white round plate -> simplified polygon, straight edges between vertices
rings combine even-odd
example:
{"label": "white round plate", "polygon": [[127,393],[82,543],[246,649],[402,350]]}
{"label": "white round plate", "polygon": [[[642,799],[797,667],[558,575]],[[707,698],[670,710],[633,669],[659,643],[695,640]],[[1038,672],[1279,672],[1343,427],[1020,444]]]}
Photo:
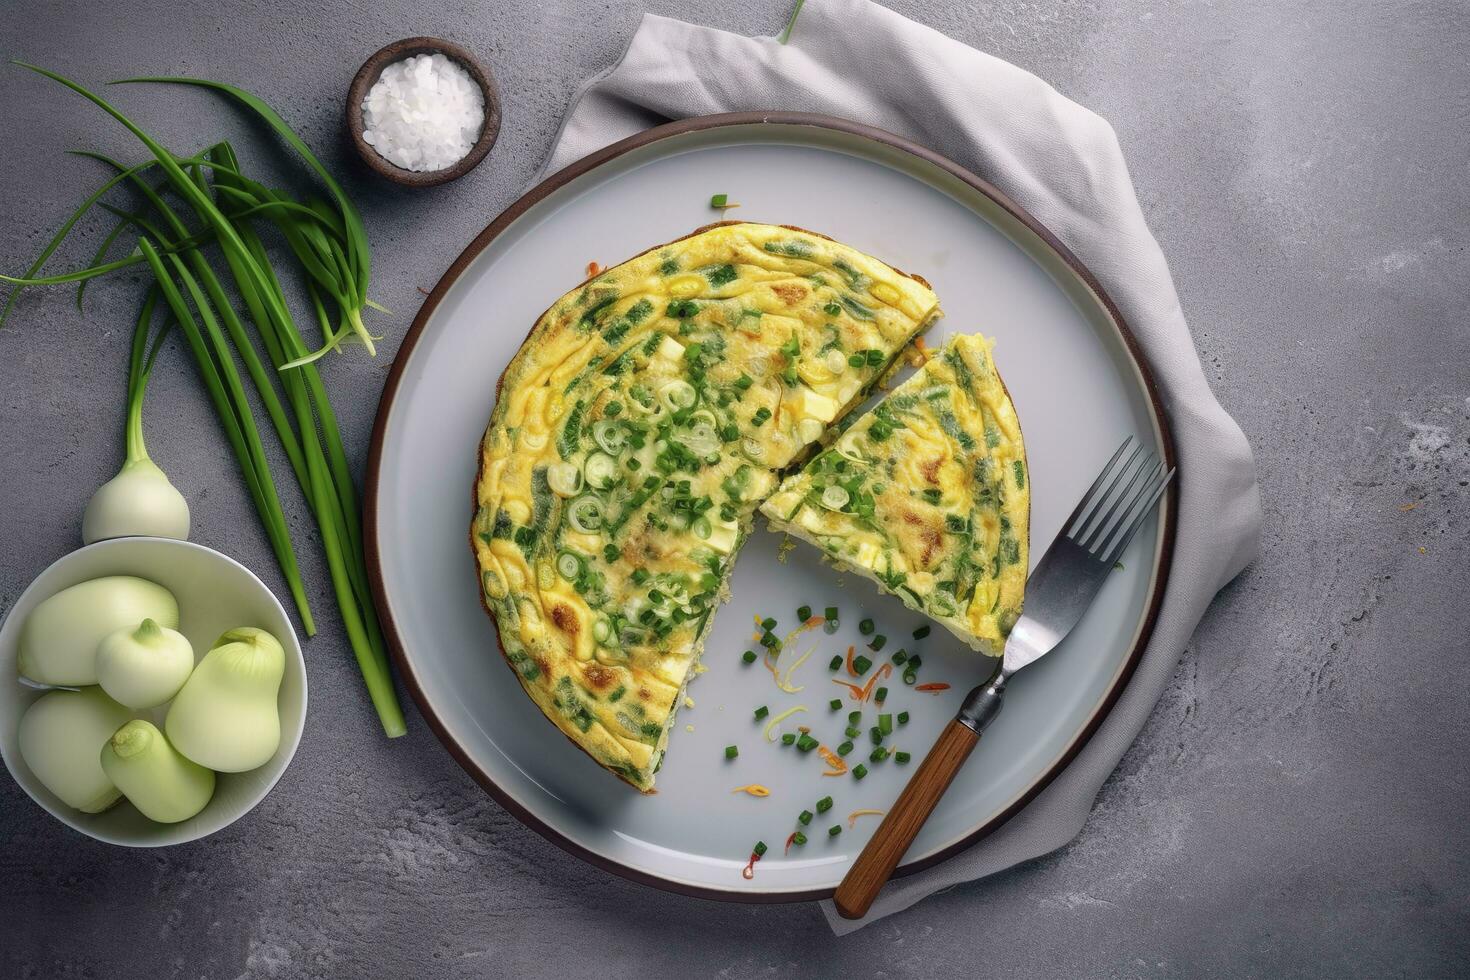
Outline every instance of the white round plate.
{"label": "white round plate", "polygon": [[[0,635],[0,719],[0,753],[12,775],[33,800],[62,822],[97,840],[125,846],[156,847],[193,841],[226,827],[253,809],[272,789],[293,758],[303,732],[307,701],[307,677],[301,649],[286,611],[264,583],[247,568],[222,553],[188,541],[151,537],[129,537],[100,541],[63,556],[41,573],[8,611]],[[245,625],[264,629],[280,640],[286,654],[286,666],[278,701],[281,719],[281,743],[271,760],[250,772],[218,774],[214,796],[197,816],[175,824],[155,824],[125,800],[99,814],[86,814],[69,807],[51,793],[27,767],[18,750],[18,726],[27,707],[44,693],[16,682],[20,631],[26,617],[40,602],[73,585],[107,575],[132,575],[152,581],[170,590],[179,602],[181,631],[193,645],[197,663],[224,631]],[[164,708],[137,713],[162,727]]]}
{"label": "white round plate", "polygon": [[[477,448],[496,396],[496,382],[535,320],[553,301],[583,280],[589,261],[608,266],[723,217],[708,206],[716,192],[741,205],[726,217],[800,226],[835,238],[931,282],[947,315],[927,337],[933,347],[951,332],[982,332],[996,339],[995,360],[1012,393],[1025,435],[1033,490],[1031,553],[1035,561],[1118,444],[1130,433],[1172,462],[1166,423],[1122,320],[1085,271],[1047,232],[992,188],[948,161],[887,133],[825,117],[747,114],[680,121],[631,137],[555,174],[509,208],[456,261],[426,301],[397,357],[378,415],[368,482],[368,542],[379,607],[402,673],[425,715],[458,760],[502,803],[549,839],[609,870],[672,890],[733,900],[776,901],[828,897],[878,822],[874,816],[845,820],[856,809],[886,809],[969,688],[994,668],[937,629],[923,642],[911,639],[922,619],[856,576],[843,577],[803,544],[779,558],[780,537],[759,528],[736,562],[730,602],[719,612],[703,659],[709,671],[692,683],[653,796],[643,796],[601,769],[543,719],[502,660],[492,622],[480,605],[468,536]],[[1174,504],[1171,492],[1066,644],[1012,682],[1007,706],[924,829],[899,874],[930,864],[975,841],[1025,804],[1074,755],[1112,704],[1131,671],[1162,594]],[[828,700],[845,696],[827,667],[831,656],[862,640],[856,625],[869,616],[889,639],[879,663],[901,647],[924,656],[920,681],[952,684],[942,694],[921,694],[892,676],[885,711],[911,713],[888,744],[915,756],[907,768],[889,760],[872,766],[867,778],[823,777],[820,757],[765,742],[752,709],[808,707],[782,727],[808,724],[827,746],[841,743],[850,703],[832,712]],[[768,671],[740,660],[751,643],[752,617],[773,616],[788,630],[800,605],[840,608],[838,634],[808,633],[797,649],[817,648],[791,681],[806,688],[794,696],[777,690]],[[877,710],[869,704],[849,764],[866,761]],[[828,794],[836,804],[803,829],[795,818]],[[749,880],[741,875],[757,839],[771,848]],[[750,782],[769,787],[766,799],[731,791]],[[801,828],[810,841],[783,854],[783,842]]]}

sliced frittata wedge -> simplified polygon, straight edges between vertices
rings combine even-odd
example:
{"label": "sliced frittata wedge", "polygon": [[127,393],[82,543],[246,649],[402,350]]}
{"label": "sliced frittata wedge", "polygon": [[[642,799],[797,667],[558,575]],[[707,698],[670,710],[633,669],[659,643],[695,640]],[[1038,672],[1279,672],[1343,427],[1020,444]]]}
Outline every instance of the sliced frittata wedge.
{"label": "sliced frittata wedge", "polygon": [[911,377],[784,483],[760,508],[773,529],[809,541],[837,561],[870,578],[912,608],[924,612],[979,651],[997,656],[1021,611],[1028,565],[1029,483],[1021,431],[1010,397],[992,361],[990,342],[976,335],[954,337]]}
{"label": "sliced frittata wedge", "polygon": [[480,452],[471,538],[485,604],[497,625],[504,654],[526,692],[557,727],[595,760],[642,791],[651,790],[676,712],[755,507],[777,485],[777,475],[864,397],[901,349],[937,314],[937,299],[926,283],[844,245],[797,228],[734,222],[712,226],[609,269],[561,298],[540,318],[506,371]]}

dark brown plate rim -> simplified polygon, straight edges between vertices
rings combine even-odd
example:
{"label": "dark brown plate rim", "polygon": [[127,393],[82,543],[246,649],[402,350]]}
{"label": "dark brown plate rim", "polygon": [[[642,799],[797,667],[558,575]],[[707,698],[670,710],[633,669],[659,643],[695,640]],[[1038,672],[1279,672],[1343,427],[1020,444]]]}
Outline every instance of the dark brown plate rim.
{"label": "dark brown plate rim", "polygon": [[[1117,328],[1142,379],[1159,426],[1164,458],[1169,467],[1178,466],[1171,426],[1147,360],[1120,311],[1085,265],[1035,218],[991,184],[944,157],[905,138],[871,126],[827,115],[783,112],[739,112],[692,117],[650,128],[592,153],[542,180],[497,216],[459,255],[427,296],[399,348],[384,387],[372,433],[365,491],[365,546],[371,588],[389,647],[401,678],[431,728],[459,764],[506,810],[551,842],[592,865],[625,878],[670,892],[714,900],[751,903],[803,902],[831,898],[835,888],[774,892],[723,890],[668,879],[614,861],[561,834],[497,785],[445,728],[417,679],[388,606],[378,542],[378,498],[383,446],[387,423],[413,350],[441,301],[471,262],[531,207],[577,178],[622,155],[660,141],[724,127],[761,125],[809,127],[853,135],[905,152],[953,176],[991,200],[1040,239],[1089,288]],[[937,865],[992,833],[1034,799],[1080,752],[1112,709],[1132,675],[1153,632],[1167,587],[1176,533],[1179,479],[1175,478],[1161,512],[1161,548],[1155,584],[1136,641],[1115,681],[1090,719],[1060,758],[1007,808],[958,841],[930,855],[898,867],[895,878]]]}

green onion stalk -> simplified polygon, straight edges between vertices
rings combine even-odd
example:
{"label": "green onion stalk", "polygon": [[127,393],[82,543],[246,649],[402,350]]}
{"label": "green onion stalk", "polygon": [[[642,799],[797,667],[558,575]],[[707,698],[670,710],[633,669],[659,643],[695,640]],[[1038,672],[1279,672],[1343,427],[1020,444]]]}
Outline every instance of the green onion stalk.
{"label": "green onion stalk", "polygon": [[[223,93],[254,114],[296,150],[329,191],[331,201],[299,201],[244,177],[232,148],[223,142],[194,157],[176,157],[102,97],[60,74],[17,62],[79,93],[120,122],[152,153],[153,160],[129,168],[101,154],[82,152],[117,172],[76,210],[23,277],[0,276],[17,287],[0,313],[1,324],[21,287],[78,282],[77,304],[89,279],[145,264],[155,280],[144,301],[147,319],[160,300],[183,337],[245,479],[245,483],[308,635],[316,629],[251,399],[252,392],[275,431],[320,532],[339,612],[380,722],[390,738],[405,733],[405,722],[392,685],[384,641],[368,587],[358,498],[334,413],[315,361],[351,339],[376,352],[361,312],[376,305],[367,298],[371,254],[359,213],[339,185],[281,117],[257,97],[227,84],[188,78],[136,78],[127,82],[162,82],[200,86]],[[323,343],[309,348],[290,313],[280,279],[256,227],[261,222],[278,230],[302,275]],[[118,219],[87,269],[43,277],[41,267],[91,207],[99,206]],[[106,192],[126,181],[146,203],[140,211],[128,212],[100,200]],[[116,240],[128,229],[137,234],[136,248],[124,259],[105,261]],[[234,289],[228,290],[204,249],[218,249]],[[235,306],[236,296],[254,330],[252,335]],[[157,170],[165,179],[151,184],[145,175]],[[190,216],[203,227],[190,228]]]}

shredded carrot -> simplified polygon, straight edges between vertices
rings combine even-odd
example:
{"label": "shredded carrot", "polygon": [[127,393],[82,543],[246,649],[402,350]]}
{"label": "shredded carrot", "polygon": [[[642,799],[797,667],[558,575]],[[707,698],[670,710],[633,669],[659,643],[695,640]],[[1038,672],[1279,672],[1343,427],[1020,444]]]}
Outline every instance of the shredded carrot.
{"label": "shredded carrot", "polygon": [[798,727],[798,732],[806,734],[810,732],[810,726],[800,725]]}
{"label": "shredded carrot", "polygon": [[870,815],[882,816],[887,811],[876,809],[858,809],[848,815],[849,830],[855,828],[856,819],[861,816]]}
{"label": "shredded carrot", "polygon": [[764,798],[770,796],[770,790],[765,786],[758,784],[750,784],[745,786],[736,787],[731,793],[739,793],[743,792],[754,797]]}
{"label": "shredded carrot", "polygon": [[754,874],[754,866],[756,862],[760,860],[760,855],[752,851],[750,859],[747,865],[742,871],[742,877],[747,880],[753,879]]}
{"label": "shredded carrot", "polygon": [[935,693],[950,689],[951,685],[943,682],[937,682],[935,683],[927,683],[915,686],[915,690],[920,692]]}
{"label": "shredded carrot", "polygon": [[588,263],[585,270],[587,278],[591,278],[597,276],[602,270],[602,268],[598,262],[594,261]]}
{"label": "shredded carrot", "polygon": [[862,701],[865,697],[863,688],[834,678],[832,682],[848,689],[852,699]]}
{"label": "shredded carrot", "polygon": [[796,637],[803,633],[821,625],[824,621],[823,617],[813,616],[801,624],[795,629],[789,633],[783,641],[783,645],[790,642]]}
{"label": "shredded carrot", "polygon": [[796,832],[793,832],[787,839],[785,843],[785,853],[789,855],[789,850],[795,840]]}
{"label": "shredded carrot", "polygon": [[818,749],[819,754],[830,767],[830,771],[823,772],[822,776],[839,776],[844,774],[849,770],[843,759],[823,744]]}
{"label": "shredded carrot", "polygon": [[885,679],[891,675],[893,666],[889,663],[884,663],[873,675],[861,690],[861,696],[860,700],[867,701],[871,696],[876,685],[880,679]]}
{"label": "shredded carrot", "polygon": [[849,675],[853,677],[860,676],[855,668],[854,661],[855,646],[850,645],[846,657],[846,669]]}

